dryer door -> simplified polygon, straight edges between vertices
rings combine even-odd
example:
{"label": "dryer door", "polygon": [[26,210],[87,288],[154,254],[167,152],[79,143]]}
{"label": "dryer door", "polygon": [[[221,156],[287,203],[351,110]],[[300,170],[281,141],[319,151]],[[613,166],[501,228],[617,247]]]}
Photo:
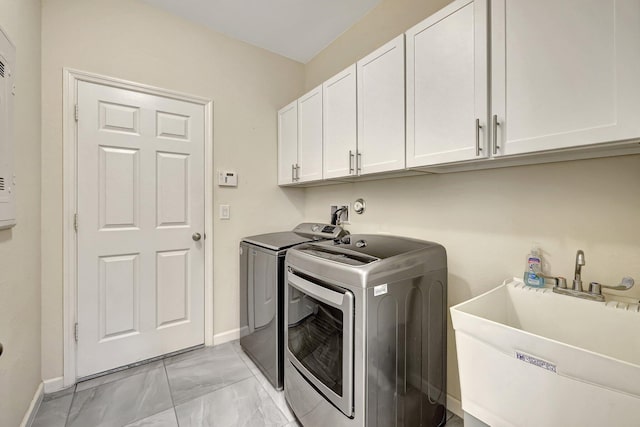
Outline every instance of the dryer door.
{"label": "dryer door", "polygon": [[348,290],[334,290],[289,271],[287,275],[287,294],[298,296],[289,302],[296,300],[305,309],[289,310],[287,321],[287,351],[288,359],[307,380],[327,399],[349,417],[353,414],[353,345],[354,335],[353,325],[354,295]]}

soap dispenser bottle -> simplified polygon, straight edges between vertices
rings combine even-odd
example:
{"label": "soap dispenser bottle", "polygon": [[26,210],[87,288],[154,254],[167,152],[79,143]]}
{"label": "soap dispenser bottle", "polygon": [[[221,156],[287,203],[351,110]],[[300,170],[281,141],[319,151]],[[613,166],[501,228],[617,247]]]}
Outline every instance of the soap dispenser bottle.
{"label": "soap dispenser bottle", "polygon": [[544,287],[544,278],[539,275],[542,271],[542,258],[540,249],[537,247],[533,247],[531,251],[527,256],[526,265],[523,280],[526,285],[538,288]]}

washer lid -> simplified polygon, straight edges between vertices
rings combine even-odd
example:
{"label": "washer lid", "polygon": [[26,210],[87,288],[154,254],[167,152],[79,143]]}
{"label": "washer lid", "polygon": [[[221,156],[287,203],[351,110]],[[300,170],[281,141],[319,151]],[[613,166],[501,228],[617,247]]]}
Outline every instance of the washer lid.
{"label": "washer lid", "polygon": [[286,249],[299,244],[321,240],[333,239],[337,239],[348,233],[341,226],[319,223],[301,223],[291,231],[270,233],[247,237],[245,237],[242,241],[276,251]]}
{"label": "washer lid", "polygon": [[377,258],[350,251],[336,251],[326,247],[318,245],[306,245],[296,250],[320,258],[354,266],[358,266],[365,265],[380,259]]}
{"label": "washer lid", "polygon": [[276,251],[285,249],[303,243],[311,242],[315,239],[311,237],[298,234],[291,231],[279,232],[270,233],[247,237],[241,240],[245,242],[269,249]]}
{"label": "washer lid", "polygon": [[346,264],[355,265],[365,265],[377,261],[399,256],[418,250],[434,246],[434,243],[396,236],[384,235],[348,235],[336,240],[314,243],[297,249],[314,256]]}

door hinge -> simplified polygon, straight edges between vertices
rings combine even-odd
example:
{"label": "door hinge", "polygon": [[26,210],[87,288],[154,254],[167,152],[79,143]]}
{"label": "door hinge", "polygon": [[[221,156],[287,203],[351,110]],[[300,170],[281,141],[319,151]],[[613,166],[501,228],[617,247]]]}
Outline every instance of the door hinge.
{"label": "door hinge", "polygon": [[73,223],[74,229],[77,233],[78,229],[78,215],[77,212],[74,216]]}
{"label": "door hinge", "polygon": [[78,342],[79,332],[79,326],[77,322],[76,322],[74,326],[74,337],[76,342]]}
{"label": "door hinge", "polygon": [[79,108],[78,104],[75,104],[74,114],[75,116],[75,121],[78,122],[79,118]]}

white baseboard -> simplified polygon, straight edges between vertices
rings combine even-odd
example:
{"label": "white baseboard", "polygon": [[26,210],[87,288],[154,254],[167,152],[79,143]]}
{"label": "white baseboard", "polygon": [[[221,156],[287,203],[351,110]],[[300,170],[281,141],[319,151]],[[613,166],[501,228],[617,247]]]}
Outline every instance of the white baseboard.
{"label": "white baseboard", "polygon": [[234,329],[214,335],[213,340],[213,344],[214,346],[222,344],[239,339],[241,336],[245,335],[247,328],[246,326]]}
{"label": "white baseboard", "polygon": [[42,381],[38,387],[28,408],[26,412],[20,425],[20,427],[30,427],[33,423],[41,403],[44,395],[44,387]]}
{"label": "white baseboard", "polygon": [[49,379],[43,381],[44,387],[44,394],[48,394],[63,390],[65,388],[64,385],[64,377],[58,377]]}
{"label": "white baseboard", "polygon": [[462,409],[461,402],[461,401],[453,397],[449,394],[447,394],[447,409],[456,415],[461,418],[464,418],[464,413]]}

